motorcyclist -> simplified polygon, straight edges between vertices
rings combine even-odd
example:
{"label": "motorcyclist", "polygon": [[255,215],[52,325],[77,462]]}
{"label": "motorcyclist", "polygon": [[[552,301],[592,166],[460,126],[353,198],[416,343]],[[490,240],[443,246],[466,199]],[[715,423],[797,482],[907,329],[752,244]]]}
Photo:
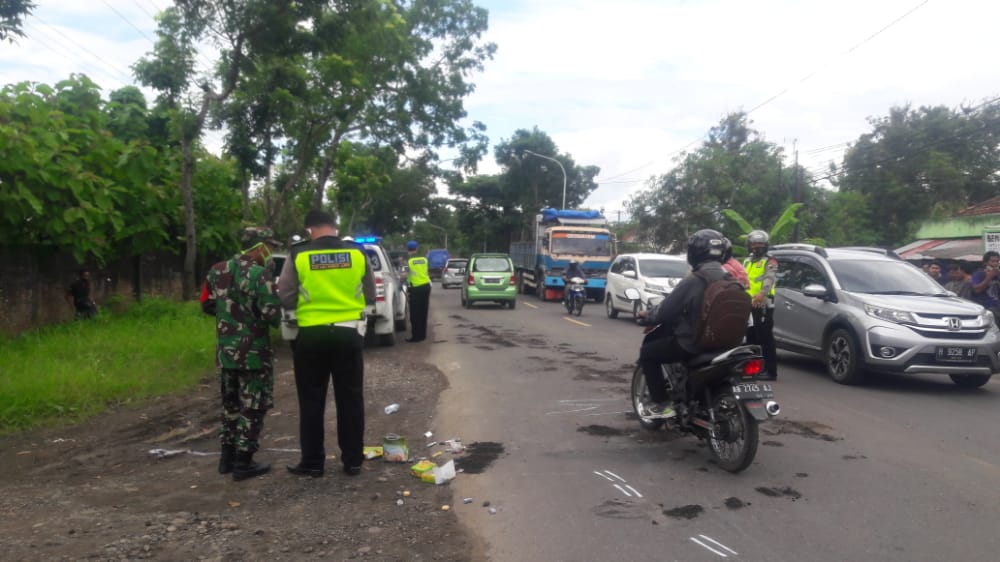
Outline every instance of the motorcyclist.
{"label": "motorcyclist", "polygon": [[[564,271],[562,277],[565,286],[568,287],[571,281],[575,276],[585,280],[587,279],[586,275],[580,266],[578,260],[570,260],[568,267]],[[564,291],[563,303],[566,303],[566,292]]]}
{"label": "motorcyclist", "polygon": [[[723,269],[721,264],[726,252],[725,237],[717,231],[710,229],[703,229],[692,234],[687,241],[687,260],[693,269],[660,304],[647,313],[640,310],[639,317],[646,317],[646,324],[659,324],[658,328],[648,334],[640,349],[639,362],[643,370],[649,392],[650,402],[642,406],[651,417],[666,418],[674,416],[673,402],[667,390],[660,364],[684,361],[697,355],[702,351],[696,342],[696,330],[701,317],[704,293],[708,284],[731,275]],[[693,273],[699,271],[700,277]]]}

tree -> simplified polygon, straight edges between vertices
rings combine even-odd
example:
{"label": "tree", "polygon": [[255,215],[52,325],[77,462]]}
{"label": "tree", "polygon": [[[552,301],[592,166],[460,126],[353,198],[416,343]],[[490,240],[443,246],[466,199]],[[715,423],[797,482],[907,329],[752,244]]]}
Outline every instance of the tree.
{"label": "tree", "polygon": [[34,2],[30,0],[0,0],[0,41],[8,41],[13,43],[16,37],[25,37],[23,30],[24,18],[31,14],[31,11],[36,7]]}
{"label": "tree", "polygon": [[[303,13],[308,13],[315,2],[272,2],[268,0],[176,0],[175,6],[164,11],[159,18],[158,39],[151,55],[144,57],[134,65],[136,75],[142,83],[161,92],[159,102],[170,111],[173,132],[179,140],[181,149],[180,190],[184,204],[185,250],[183,288],[185,297],[194,295],[197,248],[193,185],[195,170],[195,146],[201,136],[211,109],[226,100],[235,90],[239,76],[260,57],[264,57],[284,45],[288,37],[295,34]],[[220,59],[216,69],[216,84],[207,76],[195,76],[196,43],[201,40],[210,40],[220,51]]]}
{"label": "tree", "polygon": [[[1000,168],[1000,109],[994,101],[955,110],[942,106],[911,108],[907,106],[891,108],[887,116],[868,119],[873,131],[861,135],[845,154],[840,179],[836,181],[841,193],[858,193],[864,200],[864,224],[858,226],[874,244],[895,246],[911,240],[920,222],[927,219],[952,216],[956,211],[995,195],[1000,183],[995,172]],[[858,206],[857,197],[843,202],[851,206]]]}
{"label": "tree", "polygon": [[[799,222],[796,214],[802,207],[804,203],[794,203],[783,211],[781,215],[770,228],[762,228],[768,233],[771,246],[785,242],[791,234],[790,229]],[[733,240],[735,255],[743,255],[746,250],[740,251],[749,233],[754,230],[763,229],[759,226],[755,227],[741,215],[733,209],[726,209],[722,213],[738,226],[742,234]]]}
{"label": "tree", "polygon": [[[680,156],[675,167],[669,172],[651,180],[646,189],[634,196],[628,205],[644,237],[658,248],[680,250],[689,235],[702,228],[714,228],[729,233],[730,238],[737,239],[739,234],[727,226],[724,213],[725,209],[736,209],[746,224],[771,224],[781,216],[795,199],[790,189],[795,174],[803,171],[794,167],[783,167],[783,149],[762,139],[743,112],[728,115],[709,131],[706,141],[694,152]],[[815,189],[805,182],[802,199],[817,204],[823,200],[812,193]]]}

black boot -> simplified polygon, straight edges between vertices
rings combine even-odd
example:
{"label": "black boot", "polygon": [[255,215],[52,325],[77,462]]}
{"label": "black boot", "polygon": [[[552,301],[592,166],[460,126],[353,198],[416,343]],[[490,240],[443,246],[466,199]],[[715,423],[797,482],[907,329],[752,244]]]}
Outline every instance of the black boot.
{"label": "black boot", "polygon": [[266,463],[258,463],[252,460],[253,453],[245,452],[237,452],[233,471],[233,481],[240,481],[268,473],[270,470],[270,464]]}
{"label": "black boot", "polygon": [[234,462],[236,454],[236,449],[234,445],[222,445],[221,454],[218,466],[218,472],[221,474],[227,474],[232,472],[234,467]]}

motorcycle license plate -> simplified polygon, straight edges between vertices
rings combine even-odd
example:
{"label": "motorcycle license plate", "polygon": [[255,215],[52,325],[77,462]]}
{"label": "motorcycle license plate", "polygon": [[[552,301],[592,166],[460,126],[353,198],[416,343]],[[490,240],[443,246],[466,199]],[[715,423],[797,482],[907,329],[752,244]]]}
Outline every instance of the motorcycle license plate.
{"label": "motorcycle license plate", "polygon": [[733,393],[737,399],[744,400],[750,400],[771,398],[775,397],[771,384],[754,382],[755,383],[746,383],[736,384],[732,386]]}
{"label": "motorcycle license plate", "polygon": [[936,348],[936,360],[946,362],[955,362],[970,363],[976,361],[977,352],[977,348],[973,347],[949,346],[941,346]]}

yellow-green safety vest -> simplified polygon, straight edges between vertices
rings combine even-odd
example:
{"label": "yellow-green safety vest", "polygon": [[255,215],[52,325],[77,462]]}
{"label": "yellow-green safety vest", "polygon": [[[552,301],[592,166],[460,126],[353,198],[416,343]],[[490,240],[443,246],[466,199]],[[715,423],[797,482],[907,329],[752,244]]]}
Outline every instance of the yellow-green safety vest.
{"label": "yellow-green safety vest", "polygon": [[430,278],[428,272],[428,260],[424,257],[415,256],[408,259],[408,265],[409,271],[408,278],[408,282],[411,287],[416,287],[425,285],[430,283]]}
{"label": "yellow-green safety vest", "polygon": [[[756,295],[761,291],[766,272],[767,263],[771,258],[766,256],[756,261],[749,259],[745,260],[743,265],[747,272],[749,280],[748,294],[752,296]],[[775,289],[776,283],[773,283],[768,295],[772,297],[775,295]]]}
{"label": "yellow-green safety vest", "polygon": [[363,280],[367,263],[365,255],[357,249],[339,248],[310,250],[297,254],[294,262],[300,285],[297,308],[297,319],[299,327],[305,327],[338,323],[361,319],[366,306],[363,290]]}

